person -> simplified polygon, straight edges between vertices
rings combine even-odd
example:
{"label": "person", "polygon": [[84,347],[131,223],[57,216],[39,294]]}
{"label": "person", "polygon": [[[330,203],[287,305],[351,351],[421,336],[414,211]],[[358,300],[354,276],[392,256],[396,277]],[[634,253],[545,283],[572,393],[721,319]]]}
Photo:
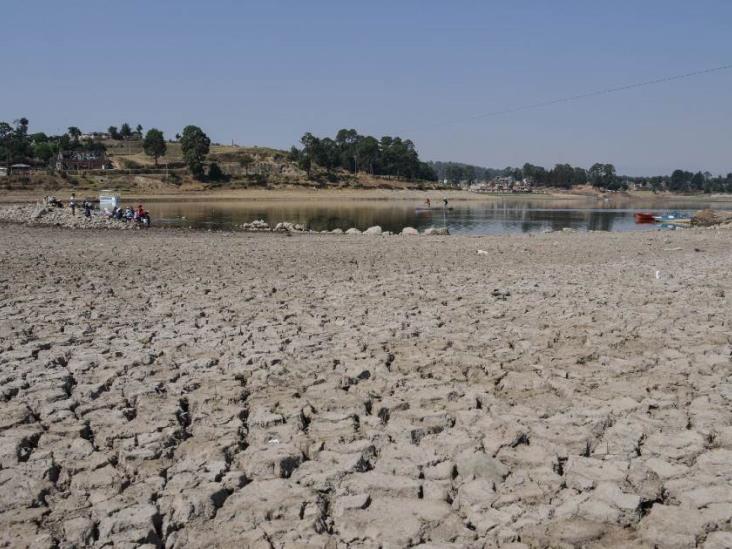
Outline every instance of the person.
{"label": "person", "polygon": [[145,212],[142,205],[140,204],[138,205],[137,216],[138,220],[142,221],[143,218],[145,214]]}
{"label": "person", "polygon": [[91,216],[91,204],[89,201],[85,200],[83,204],[85,217],[90,218]]}
{"label": "person", "polygon": [[125,218],[128,222],[133,221],[134,215],[133,207],[129,206],[126,209],[125,214]]}
{"label": "person", "polygon": [[73,192],[72,194],[69,201],[69,205],[71,209],[73,217],[74,215],[75,217],[76,202],[75,195]]}
{"label": "person", "polygon": [[426,207],[429,208],[431,207],[431,201],[429,197],[425,200]]}
{"label": "person", "polygon": [[446,209],[448,206],[448,200],[445,196],[443,199],[443,207]]}

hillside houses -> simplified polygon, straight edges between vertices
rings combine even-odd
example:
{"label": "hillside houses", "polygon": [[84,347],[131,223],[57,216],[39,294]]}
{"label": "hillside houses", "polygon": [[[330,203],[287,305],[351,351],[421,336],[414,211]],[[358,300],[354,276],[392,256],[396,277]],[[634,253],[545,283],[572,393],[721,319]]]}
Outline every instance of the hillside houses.
{"label": "hillside houses", "polygon": [[510,176],[500,176],[489,181],[477,183],[470,186],[469,190],[473,192],[484,193],[527,193],[532,192],[533,186],[530,180],[525,178],[519,181]]}
{"label": "hillside houses", "polygon": [[106,169],[110,166],[103,151],[63,151],[59,152],[55,160],[55,169],[59,171],[76,170],[83,170]]}

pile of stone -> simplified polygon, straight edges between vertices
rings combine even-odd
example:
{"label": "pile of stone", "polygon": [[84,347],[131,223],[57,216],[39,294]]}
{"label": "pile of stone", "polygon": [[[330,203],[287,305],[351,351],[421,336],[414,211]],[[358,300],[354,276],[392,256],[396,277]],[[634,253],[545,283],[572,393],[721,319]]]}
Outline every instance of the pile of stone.
{"label": "pile of stone", "polygon": [[728,227],[732,226],[732,212],[722,211],[709,209],[705,209],[700,211],[691,218],[691,225],[694,226],[708,227],[713,226],[721,226]]}
{"label": "pile of stone", "polygon": [[[307,233],[317,233],[318,231],[309,230],[307,227],[301,224],[286,222],[279,222],[273,227],[263,220],[254,220],[254,221],[242,224],[238,227],[244,231],[254,232]],[[379,226],[373,226],[363,231],[354,227],[345,230],[338,228],[328,231],[326,230],[320,231],[320,234],[336,234],[357,235],[380,236],[391,236],[395,234],[390,231],[385,231]],[[405,227],[400,234],[405,236],[410,235],[450,235],[449,230],[445,227],[432,227],[425,229],[423,233],[411,227]]]}
{"label": "pile of stone", "polygon": [[276,226],[272,227],[266,222],[263,220],[256,220],[251,222],[241,224],[240,229],[245,231],[258,232],[313,232],[307,230],[306,227],[300,224],[287,222],[279,222]]}
{"label": "pile of stone", "polygon": [[248,223],[244,223],[239,227],[243,230],[248,231],[271,231],[269,224],[262,220],[255,220]]}
{"label": "pile of stone", "polygon": [[[405,227],[400,234],[404,236],[433,235],[449,235],[449,230],[445,227],[441,227],[437,228],[433,227],[427,229],[421,234],[417,229],[410,227]],[[345,234],[352,235],[375,235],[390,236],[395,234],[389,231],[383,231],[380,226],[374,226],[362,231],[356,228],[351,228],[345,231]],[[330,232],[336,234],[343,234],[342,229],[336,229]]]}
{"label": "pile of stone", "polygon": [[33,205],[14,205],[0,208],[0,222],[6,222],[30,225],[49,225],[70,228],[79,228],[83,229],[94,228],[125,229],[139,228],[136,223],[130,223],[100,215],[96,212],[90,217],[85,217],[82,210],[77,208],[75,216],[69,208],[61,208],[45,205],[40,203]]}

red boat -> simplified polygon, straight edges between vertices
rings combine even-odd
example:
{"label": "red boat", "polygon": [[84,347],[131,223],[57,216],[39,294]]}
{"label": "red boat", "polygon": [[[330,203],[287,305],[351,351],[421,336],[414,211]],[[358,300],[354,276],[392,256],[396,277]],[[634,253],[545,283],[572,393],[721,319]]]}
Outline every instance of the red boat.
{"label": "red boat", "polygon": [[634,215],[636,223],[640,224],[651,223],[655,223],[655,218],[653,213],[641,212],[636,212]]}

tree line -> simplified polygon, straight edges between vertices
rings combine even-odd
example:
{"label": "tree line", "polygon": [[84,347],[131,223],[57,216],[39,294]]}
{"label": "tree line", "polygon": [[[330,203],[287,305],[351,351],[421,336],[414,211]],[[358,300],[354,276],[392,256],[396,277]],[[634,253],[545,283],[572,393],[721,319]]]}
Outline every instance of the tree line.
{"label": "tree line", "polygon": [[[332,138],[319,138],[308,132],[301,139],[302,148],[292,147],[288,157],[310,175],[316,165],[332,174],[337,169],[358,173],[362,172],[413,180],[445,181],[453,185],[485,181],[503,176],[530,180],[533,185],[566,188],[588,184],[604,189],[623,190],[634,184],[653,190],[668,190],[674,192],[732,192],[732,174],[714,176],[708,172],[694,172],[678,169],[668,176],[634,177],[618,175],[613,164],[597,162],[587,169],[566,164],[557,164],[550,169],[528,163],[519,168],[495,169],[453,162],[421,162],[412,140],[386,136],[379,138],[359,134],[356,130],[342,129]],[[105,152],[107,147],[100,141],[82,139],[82,132],[77,126],[71,126],[62,135],[48,135],[42,132],[29,133],[29,119],[22,117],[11,123],[0,121],[0,163],[10,166],[14,163],[48,163],[57,153],[70,151]],[[174,137],[180,142],[184,161],[193,176],[199,179],[219,180],[226,178],[217,164],[211,163],[206,172],[206,158],[210,149],[211,140],[199,126],[189,125]],[[110,138],[127,139],[136,136],[141,137],[143,151],[157,163],[167,152],[167,142],[161,129],[151,128],[143,135],[143,128],[139,123],[134,131],[128,123],[123,123],[119,132],[113,125],[109,129]]]}
{"label": "tree line", "polygon": [[575,186],[589,184],[597,188],[612,190],[626,190],[634,184],[655,191],[665,190],[676,192],[732,193],[732,174],[714,176],[708,172],[693,172],[677,169],[670,175],[643,177],[618,175],[614,165],[607,163],[595,163],[588,169],[567,164],[557,164],[550,169],[528,163],[519,168],[509,167],[502,169],[497,169],[452,162],[429,162],[440,181],[447,181],[449,185],[469,184],[490,180],[500,177],[511,177],[517,180],[528,179],[534,186],[541,187],[571,188]]}
{"label": "tree line", "polygon": [[410,180],[437,180],[437,176],[430,165],[420,160],[414,144],[411,140],[387,136],[377,139],[373,136],[361,135],[354,129],[340,129],[334,138],[327,137],[319,138],[308,132],[301,139],[302,148],[292,147],[288,158],[296,163],[310,175],[316,165],[331,173],[338,168],[354,173],[364,172],[374,175],[392,176]]}
{"label": "tree line", "polygon": [[[29,120],[23,116],[12,123],[0,121],[0,162],[9,167],[15,163],[29,163],[36,162],[46,164],[55,156],[61,153],[80,151],[101,153],[106,151],[105,143],[93,140],[82,140],[82,132],[77,126],[70,126],[64,134],[49,136],[43,132],[29,133]],[[184,161],[194,176],[199,179],[205,176],[205,161],[210,149],[210,139],[198,126],[190,125],[175,137],[180,141]],[[165,156],[167,149],[167,143],[161,130],[152,127],[142,138],[143,128],[139,123],[134,133],[128,123],[124,123],[118,133],[115,127],[108,128],[111,139],[125,139],[136,135],[141,137],[143,150],[145,154],[153,158],[157,166],[160,157]],[[208,175],[217,179],[222,176],[220,167],[212,165],[208,170],[214,172]]]}

